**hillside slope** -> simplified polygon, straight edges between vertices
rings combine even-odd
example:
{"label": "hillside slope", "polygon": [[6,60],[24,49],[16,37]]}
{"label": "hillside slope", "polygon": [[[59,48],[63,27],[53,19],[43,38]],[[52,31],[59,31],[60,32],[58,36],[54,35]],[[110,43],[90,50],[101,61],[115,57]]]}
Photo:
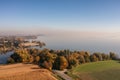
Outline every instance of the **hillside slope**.
{"label": "hillside slope", "polygon": [[57,79],[53,77],[51,72],[45,69],[40,69],[37,65],[29,64],[20,64],[22,63],[18,64],[6,65],[1,65],[0,68],[0,80],[57,80]]}
{"label": "hillside slope", "polygon": [[69,75],[72,77],[76,80],[77,80],[78,77],[80,80],[120,80],[120,75],[119,77],[120,71],[120,65],[119,61],[107,60],[109,61],[105,61],[93,62],[80,65],[74,68],[70,71],[69,70]]}

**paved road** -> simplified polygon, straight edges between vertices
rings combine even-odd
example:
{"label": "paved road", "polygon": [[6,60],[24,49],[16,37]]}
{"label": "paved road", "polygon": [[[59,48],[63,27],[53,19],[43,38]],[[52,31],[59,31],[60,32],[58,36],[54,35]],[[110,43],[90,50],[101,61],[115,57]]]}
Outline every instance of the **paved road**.
{"label": "paved road", "polygon": [[66,69],[63,71],[58,70],[54,70],[52,71],[61,77],[66,80],[74,80],[63,72],[66,72],[67,70]]}

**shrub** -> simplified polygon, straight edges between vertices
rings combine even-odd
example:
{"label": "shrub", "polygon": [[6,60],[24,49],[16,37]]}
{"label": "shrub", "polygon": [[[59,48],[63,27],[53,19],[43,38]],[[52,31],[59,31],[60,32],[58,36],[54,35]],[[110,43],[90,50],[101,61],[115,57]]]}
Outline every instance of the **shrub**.
{"label": "shrub", "polygon": [[15,63],[14,59],[10,58],[8,58],[7,63]]}
{"label": "shrub", "polygon": [[44,61],[42,65],[44,68],[51,70],[52,68],[52,63],[47,61]]}

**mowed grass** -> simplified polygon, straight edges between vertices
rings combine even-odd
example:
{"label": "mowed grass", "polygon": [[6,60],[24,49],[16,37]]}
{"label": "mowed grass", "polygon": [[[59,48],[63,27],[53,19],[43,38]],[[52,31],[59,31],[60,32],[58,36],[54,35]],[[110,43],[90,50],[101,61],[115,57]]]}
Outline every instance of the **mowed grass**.
{"label": "mowed grass", "polygon": [[75,79],[76,80],[120,80],[120,63],[117,61],[110,60],[108,61],[102,61],[89,63],[83,64],[76,67],[71,70],[68,74],[69,75]]}

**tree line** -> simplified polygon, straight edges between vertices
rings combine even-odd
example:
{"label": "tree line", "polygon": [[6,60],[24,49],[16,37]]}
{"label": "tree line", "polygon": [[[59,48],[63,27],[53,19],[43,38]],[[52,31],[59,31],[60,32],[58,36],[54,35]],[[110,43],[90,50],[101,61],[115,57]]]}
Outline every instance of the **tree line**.
{"label": "tree line", "polygon": [[37,49],[26,49],[23,48],[15,50],[14,54],[11,55],[9,59],[8,57],[8,63],[20,63],[18,62],[26,63],[30,63],[40,65],[38,66],[43,67],[50,70],[54,69],[58,70],[71,69],[71,68],[76,66],[79,65],[86,63],[99,61],[112,60],[117,60],[118,58],[116,54],[112,52],[111,52],[108,54],[96,52],[92,54],[89,53],[91,52],[85,51],[78,51],[62,50],[55,50],[45,49],[41,50]]}

